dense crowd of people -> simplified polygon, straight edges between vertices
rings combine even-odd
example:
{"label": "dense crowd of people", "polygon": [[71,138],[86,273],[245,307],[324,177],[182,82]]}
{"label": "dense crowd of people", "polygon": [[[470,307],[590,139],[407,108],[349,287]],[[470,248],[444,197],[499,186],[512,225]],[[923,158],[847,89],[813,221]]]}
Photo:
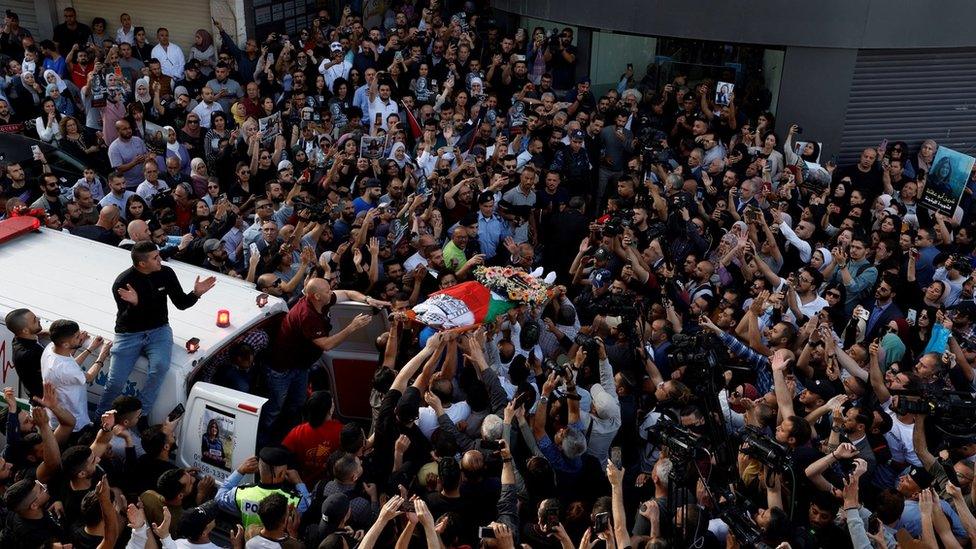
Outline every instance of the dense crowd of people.
{"label": "dense crowd of people", "polygon": [[[36,215],[47,227],[131,251],[132,264],[112,285],[118,313],[113,340],[89,337],[72,318],[43,325],[29,307],[6,314],[21,391],[7,387],[0,477],[1,547],[257,548],[484,547],[963,547],[976,541],[976,429],[972,429],[976,327],[973,179],[951,216],[919,203],[939,144],[885,140],[849,166],[825,162],[816,142],[800,143],[798,125],[777,123],[761,81],[734,89],[678,71],[664,80],[653,65],[640,79],[628,65],[617,86],[597,96],[580,65],[572,29],[503,29],[484,7],[394,1],[378,25],[368,27],[354,10],[320,11],[305,30],[235,41],[219,24],[196,32],[194,44],[173,44],[167,29],[129,14],[80,14],[67,7],[51,38],[33,37],[8,10],[0,36],[0,132],[32,137],[81,159],[86,170],[68,182],[49,168],[49,148],[0,167],[0,203],[4,216]],[[226,352],[211,379],[221,386],[268,397],[254,454],[221,482],[173,463],[178,414],[157,425],[148,421],[173,349],[167,302],[185,310],[220,281],[206,276],[185,290],[166,262],[179,261],[245,280],[290,307],[279,327],[249,332]],[[443,331],[414,322],[406,312],[435,293],[471,279],[481,265],[556,273],[548,304],[518,307],[471,331]],[[339,421],[320,358],[370,322],[369,314],[333,326],[329,308],[349,300],[390,313],[390,329],[379,338],[369,421]],[[204,463],[225,459],[219,422],[211,421],[201,443]],[[147,356],[148,380],[136,396],[122,393],[140,356]],[[100,401],[89,408],[88,387],[104,369],[108,378]]]}

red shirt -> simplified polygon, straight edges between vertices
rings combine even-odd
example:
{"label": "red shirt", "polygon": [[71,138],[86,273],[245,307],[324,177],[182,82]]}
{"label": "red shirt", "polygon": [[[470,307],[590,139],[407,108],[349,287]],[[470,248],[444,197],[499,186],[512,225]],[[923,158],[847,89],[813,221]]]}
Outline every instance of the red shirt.
{"label": "red shirt", "polygon": [[276,345],[278,350],[275,354],[275,369],[282,371],[294,369],[308,369],[320,358],[323,352],[313,341],[326,336],[330,334],[332,326],[329,316],[329,308],[337,301],[333,292],[331,302],[319,314],[304,296],[293,306],[280,325]]}
{"label": "red shirt", "polygon": [[326,475],[325,467],[330,454],[340,446],[340,434],[343,427],[342,423],[336,420],[328,420],[315,429],[307,423],[303,423],[293,428],[283,440],[283,445],[299,458],[301,463],[300,474],[306,484],[312,485]]}
{"label": "red shirt", "polygon": [[79,63],[76,63],[71,66],[70,77],[72,82],[80,89],[87,85],[87,75],[93,70],[94,64],[83,65]]}

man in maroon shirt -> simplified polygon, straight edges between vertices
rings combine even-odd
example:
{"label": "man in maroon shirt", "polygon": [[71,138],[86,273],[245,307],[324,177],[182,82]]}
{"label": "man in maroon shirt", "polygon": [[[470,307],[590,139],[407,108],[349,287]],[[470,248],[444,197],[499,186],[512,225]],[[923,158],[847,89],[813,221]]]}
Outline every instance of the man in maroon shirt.
{"label": "man in maroon shirt", "polygon": [[291,426],[306,398],[309,370],[321,357],[323,353],[336,347],[352,334],[370,322],[370,315],[360,313],[349,324],[333,335],[329,313],[331,306],[340,301],[354,301],[376,307],[390,307],[388,302],[377,300],[353,290],[333,290],[329,281],[322,278],[314,278],[306,285],[303,296],[291,309],[281,324],[277,337],[274,361],[268,371],[270,398],[263,411],[261,432],[269,434],[279,415],[284,414],[284,429]]}

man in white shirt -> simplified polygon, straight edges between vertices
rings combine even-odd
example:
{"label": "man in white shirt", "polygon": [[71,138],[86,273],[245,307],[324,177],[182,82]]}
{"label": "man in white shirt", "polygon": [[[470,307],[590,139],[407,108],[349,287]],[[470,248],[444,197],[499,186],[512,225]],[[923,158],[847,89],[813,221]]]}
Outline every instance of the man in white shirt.
{"label": "man in white shirt", "polygon": [[429,235],[420,235],[415,245],[417,252],[416,252],[405,260],[403,264],[404,270],[410,272],[422,265],[426,266],[428,261],[424,254],[426,249],[430,246],[433,246],[435,243],[434,239]]}
{"label": "man in white shirt", "polygon": [[379,83],[379,79],[378,75],[374,75],[372,81],[368,83],[369,87],[367,93],[367,98],[369,102],[370,123],[371,133],[375,133],[377,128],[388,130],[387,120],[389,115],[399,113],[399,108],[397,103],[391,99],[391,94],[392,90],[390,84],[386,82]]}
{"label": "man in white shirt", "polygon": [[[41,355],[41,372],[43,381],[52,383],[62,406],[76,418],[75,432],[87,427],[91,422],[88,411],[87,385],[93,382],[109,355],[113,342],[103,342],[102,337],[96,337],[88,348],[73,356],[88,338],[88,333],[82,331],[75,321],[60,319],[52,323],[49,330],[51,341]],[[101,348],[98,357],[86,371],[81,367],[98,348]],[[52,415],[51,422],[52,429],[57,427],[57,420]]]}
{"label": "man in white shirt", "polygon": [[159,172],[159,168],[154,160],[149,160],[144,165],[144,175],[146,179],[138,186],[135,192],[149,203],[151,204],[152,199],[158,194],[169,190],[169,186],[163,181],[158,178]]}
{"label": "man in white shirt", "polygon": [[120,14],[120,26],[117,30],[116,35],[116,44],[128,43],[129,45],[135,44],[135,29],[132,23],[130,14],[125,13]]}
{"label": "man in white shirt", "polygon": [[215,101],[215,94],[212,88],[206,86],[201,90],[202,101],[197,104],[191,112],[199,116],[201,127],[209,130],[211,126],[211,117],[213,112],[222,111],[222,107],[219,102]]}
{"label": "man in white shirt", "polygon": [[347,79],[350,71],[352,67],[352,63],[345,60],[342,45],[338,42],[332,42],[330,46],[330,58],[323,59],[319,66],[319,72],[324,75],[326,82],[327,89],[331,90],[336,79],[340,77]]}
{"label": "man in white shirt", "polygon": [[452,399],[453,389],[453,382],[448,379],[438,379],[431,383],[430,392],[437,398],[433,398],[429,395],[425,396],[429,406],[420,408],[417,426],[425,436],[429,439],[438,426],[437,419],[441,413],[445,414],[456,424],[467,419],[471,412],[470,406],[464,401],[454,403]]}
{"label": "man in white shirt", "polygon": [[153,48],[151,53],[152,57],[160,61],[162,72],[175,80],[179,80],[183,78],[185,59],[184,54],[178,45],[169,41],[169,35],[168,30],[164,27],[160,27],[157,32],[157,45]]}

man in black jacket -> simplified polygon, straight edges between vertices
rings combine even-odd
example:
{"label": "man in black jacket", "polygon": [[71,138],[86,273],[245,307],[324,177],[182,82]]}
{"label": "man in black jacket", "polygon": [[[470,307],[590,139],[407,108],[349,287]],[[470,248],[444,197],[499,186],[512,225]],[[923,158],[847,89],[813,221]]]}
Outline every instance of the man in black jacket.
{"label": "man in black jacket", "polygon": [[140,355],[145,354],[149,362],[146,383],[140,396],[145,414],[151,413],[162,380],[169,369],[173,337],[168,321],[167,297],[181,310],[187,309],[196,303],[200,297],[214,286],[216,280],[214,276],[202,280],[197,276],[193,291],[189,293],[184,292],[172,268],[163,265],[158,248],[151,242],[137,242],[131,252],[133,266],[119,275],[111,287],[118,309],[115,330],[115,344],[105,389],[98,406],[99,415],[110,408],[113,399],[120,395]]}

